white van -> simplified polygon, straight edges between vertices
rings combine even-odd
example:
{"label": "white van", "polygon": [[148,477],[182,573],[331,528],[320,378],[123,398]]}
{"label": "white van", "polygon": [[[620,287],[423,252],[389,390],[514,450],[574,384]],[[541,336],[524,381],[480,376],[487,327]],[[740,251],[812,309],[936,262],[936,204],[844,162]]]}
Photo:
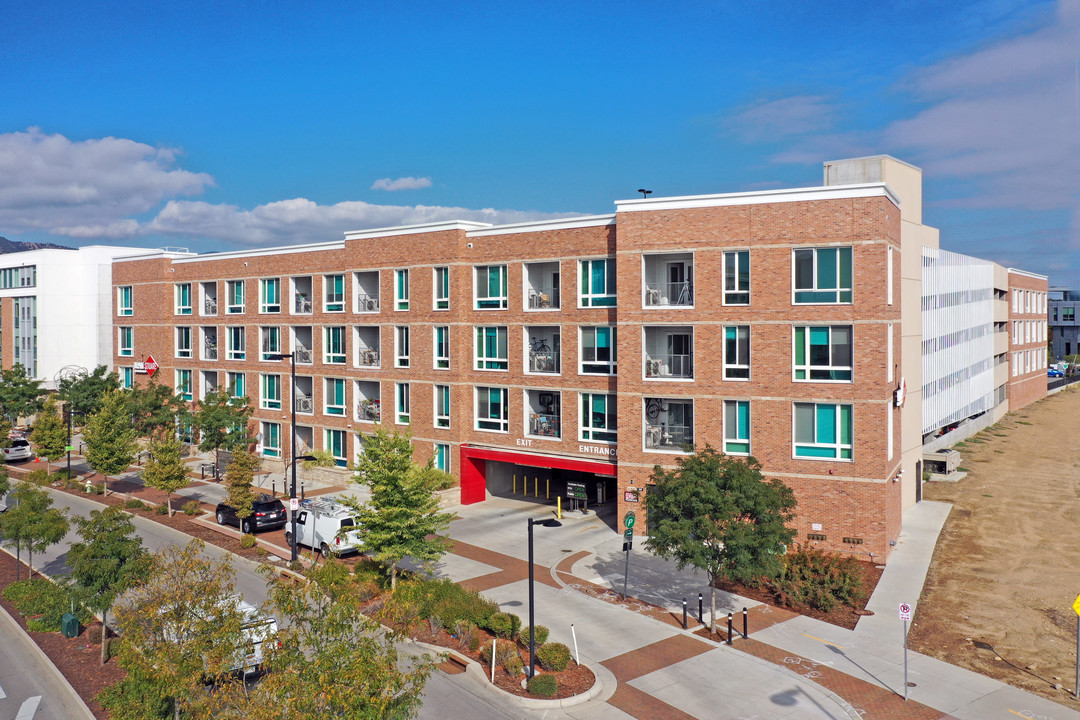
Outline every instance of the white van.
{"label": "white van", "polygon": [[[342,554],[361,551],[362,544],[361,529],[355,519],[351,508],[331,498],[307,499],[301,504],[296,516],[297,544],[317,549],[325,558],[331,553]],[[292,532],[286,531],[286,541],[292,545]]]}

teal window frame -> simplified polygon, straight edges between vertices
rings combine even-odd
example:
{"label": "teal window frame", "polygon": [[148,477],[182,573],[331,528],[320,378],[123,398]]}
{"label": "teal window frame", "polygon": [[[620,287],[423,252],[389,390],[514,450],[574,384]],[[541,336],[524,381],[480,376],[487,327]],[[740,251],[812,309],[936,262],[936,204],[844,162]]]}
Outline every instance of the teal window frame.
{"label": "teal window frame", "polygon": [[324,276],[324,293],[325,301],[324,308],[325,312],[344,312],[345,308],[345,274],[332,274]]}
{"label": "teal window frame", "polygon": [[476,326],[476,341],[474,355],[474,368],[478,370],[490,370],[503,371],[508,370],[508,326]]}
{"label": "teal window frame", "polygon": [[244,314],[246,309],[245,290],[245,280],[230,280],[226,282],[226,314]]}
{"label": "teal window frame", "polygon": [[134,368],[129,366],[121,367],[120,386],[123,389],[131,389],[134,384]]}
{"label": "teal window frame", "polygon": [[395,310],[404,311],[409,310],[410,304],[409,269],[399,269],[395,271]]}
{"label": "teal window frame", "polygon": [[853,325],[834,325],[832,326],[795,326],[793,334],[793,380],[801,382],[853,382]]}
{"label": "teal window frame", "polygon": [[580,393],[580,439],[597,442],[617,443],[618,428],[617,423],[617,395],[601,393]]}
{"label": "teal window frame", "polygon": [[750,402],[743,400],[724,400],[723,430],[723,453],[731,455],[749,455],[751,451],[750,434]]}
{"label": "teal window frame", "polygon": [[185,359],[189,359],[193,357],[192,340],[192,330],[191,326],[176,326],[175,343],[175,357]]}
{"label": "teal window frame", "polygon": [[579,307],[616,307],[617,299],[616,264],[614,258],[579,260]]}
{"label": "teal window frame", "polygon": [[476,388],[476,429],[482,431],[505,433],[509,432],[509,412],[508,403],[509,393],[508,388],[480,386]]}
{"label": "teal window frame", "polygon": [[853,450],[853,405],[847,404],[819,403],[793,403],[793,445],[795,458],[804,459],[851,461]]}
{"label": "teal window frame", "polygon": [[191,315],[193,312],[191,297],[191,283],[177,283],[175,286],[175,315]]}
{"label": "teal window frame", "polygon": [[134,357],[133,349],[134,345],[133,338],[133,327],[129,326],[120,326],[118,329],[118,357]]}
{"label": "teal window frame", "polygon": [[436,469],[449,473],[451,471],[450,444],[434,443],[434,453],[433,464]]}
{"label": "teal window frame", "polygon": [[499,310],[508,308],[508,268],[506,264],[500,265],[487,265],[475,266],[475,309],[482,310]]}
{"label": "teal window frame", "polygon": [[246,398],[246,374],[242,372],[233,372],[231,371],[227,373],[226,378],[231,398],[236,399]]}
{"label": "teal window frame", "polygon": [[282,456],[281,433],[281,423],[269,422],[264,421],[262,424],[262,456],[279,458]]}
{"label": "teal window frame", "polygon": [[853,300],[853,248],[849,246],[835,247],[799,248],[792,250],[793,304],[851,304]]}
{"label": "teal window frame", "polygon": [[281,312],[281,282],[280,278],[264,278],[260,280],[260,313],[267,314],[277,314]]}
{"label": "teal window frame", "polygon": [[117,304],[119,316],[133,316],[133,286],[120,286],[118,289],[118,297]]}
{"label": "teal window frame", "polygon": [[394,338],[395,350],[395,357],[394,366],[398,368],[409,368],[411,363],[410,356],[411,335],[409,326],[395,326],[395,334]]}
{"label": "teal window frame", "polygon": [[434,369],[449,369],[450,365],[450,347],[449,338],[450,330],[449,326],[435,326],[433,330],[434,334]]}
{"label": "teal window frame", "polygon": [[346,363],[346,338],[344,326],[328,326],[324,328],[324,364],[342,365]]}
{"label": "teal window frame", "polygon": [[336,378],[326,378],[324,383],[325,387],[324,398],[324,414],[328,416],[344,417],[346,414],[346,383],[344,379]]}
{"label": "teal window frame", "polygon": [[451,391],[449,385],[434,385],[434,427],[439,428],[449,428],[451,407],[450,403]]}
{"label": "teal window frame", "polygon": [[449,267],[443,266],[441,267],[435,267],[433,271],[434,279],[433,277],[434,307],[435,310],[448,310],[450,302],[449,295]]}
{"label": "teal window frame", "polygon": [[347,451],[347,442],[345,430],[333,429],[324,429],[324,446],[326,450],[330,451],[334,459],[335,465],[343,468],[348,466]]}
{"label": "teal window frame", "polygon": [[396,383],[395,388],[395,424],[409,425],[411,422],[411,392],[409,383]]}
{"label": "teal window frame", "polygon": [[189,369],[176,369],[176,388],[177,394],[181,396],[184,401],[189,402],[193,401],[193,371]]}
{"label": "teal window frame", "polygon": [[241,361],[246,359],[246,326],[229,326],[226,328],[227,334],[227,360]]}
{"label": "teal window frame", "polygon": [[279,410],[282,408],[282,399],[281,374],[261,374],[260,381],[260,408],[264,409]]}
{"label": "teal window frame", "polygon": [[724,275],[723,305],[750,305],[750,274],[749,251],[743,250],[741,251],[727,251],[723,252]]}
{"label": "teal window frame", "polygon": [[725,380],[750,380],[750,325],[745,325],[724,326],[724,340],[723,371]]}
{"label": "teal window frame", "polygon": [[261,328],[261,360],[275,362],[280,362],[269,357],[270,355],[281,355],[281,328],[276,326],[265,326]]}
{"label": "teal window frame", "polygon": [[580,328],[580,374],[611,375],[617,375],[617,326],[585,326]]}

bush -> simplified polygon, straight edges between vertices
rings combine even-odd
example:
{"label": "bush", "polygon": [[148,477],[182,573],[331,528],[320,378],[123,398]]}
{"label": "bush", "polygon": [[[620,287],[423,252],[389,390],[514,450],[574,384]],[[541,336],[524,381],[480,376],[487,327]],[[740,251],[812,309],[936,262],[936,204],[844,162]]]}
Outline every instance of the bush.
{"label": "bush", "polygon": [[[24,616],[34,616],[32,630],[50,632],[60,630],[61,617],[72,609],[72,594],[68,589],[58,586],[48,579],[42,578],[32,578],[18,581],[7,586],[0,595],[14,605],[19,613]],[[92,619],[92,615],[76,601],[75,613],[81,623],[87,625]]]}
{"label": "bush", "polygon": [[537,649],[536,654],[538,659],[545,669],[555,672],[559,672],[565,670],[569,664],[570,660],[570,652],[567,646],[561,643],[546,643]]}
{"label": "bush", "polygon": [[43,467],[32,470],[26,475],[26,480],[37,485],[48,485],[51,481],[49,473],[46,468]]}
{"label": "bush", "polygon": [[134,498],[130,498],[124,504],[127,509],[137,510],[138,509],[145,509],[146,505],[140,500]]}
{"label": "bush", "polygon": [[[549,629],[541,625],[535,626],[534,637],[536,647],[539,647],[546,643],[549,635]],[[530,639],[529,627],[525,626],[521,630],[518,637],[522,645],[528,648]]]}
{"label": "bush", "polygon": [[466,648],[471,652],[475,652],[479,646],[479,639],[476,625],[468,620],[458,620],[453,624],[452,629],[453,634],[458,640],[464,648]]}
{"label": "bush", "polygon": [[556,678],[551,675],[537,675],[527,681],[527,691],[533,695],[550,698],[555,696],[558,691],[558,684]]}
{"label": "bush", "polygon": [[853,606],[867,596],[859,563],[855,558],[828,554],[815,548],[800,547],[795,551],[786,556],[783,570],[777,578],[766,583],[779,604],[794,608],[808,606],[828,613],[840,604]]}
{"label": "bush", "polygon": [[182,509],[184,513],[190,516],[195,516],[201,513],[201,506],[199,502],[195,500],[191,500],[183,504]]}
{"label": "bush", "polygon": [[[498,639],[496,643],[495,651],[496,655],[495,660],[496,664],[503,665],[511,657],[520,657],[518,650],[515,644],[507,640]],[[492,663],[492,644],[485,643],[480,650],[480,657],[484,665],[490,666]]]}
{"label": "bush", "polygon": [[167,506],[163,505],[157,505],[154,510],[157,515],[165,515],[169,512]]}
{"label": "bush", "polygon": [[516,677],[524,672],[524,663],[520,655],[513,655],[504,660],[504,668],[511,677]]}
{"label": "bush", "polygon": [[467,620],[478,626],[487,626],[488,620],[497,610],[497,605],[481,596],[477,592],[468,590],[448,580],[431,580],[420,578],[413,578],[406,582],[400,582],[394,596],[389,602],[390,609],[400,611],[404,605],[411,605],[415,614],[422,618],[438,616],[445,626],[451,626],[459,620]]}
{"label": "bush", "polygon": [[99,495],[104,492],[104,488],[100,485],[95,484],[91,483],[83,486],[86,491],[90,494],[95,495]]}
{"label": "bush", "polygon": [[443,623],[442,619],[438,616],[430,616],[428,619],[429,628],[432,635],[436,635],[439,631],[443,629]]}
{"label": "bush", "polygon": [[53,624],[42,618],[35,617],[27,620],[27,630],[33,632],[52,632],[60,630],[60,623]]}
{"label": "bush", "polygon": [[250,549],[256,546],[257,542],[255,536],[252,534],[249,533],[242,535],[240,542],[241,548],[246,549]]}
{"label": "bush", "polygon": [[498,612],[491,615],[487,624],[487,628],[500,638],[511,638],[516,637],[519,632],[521,627],[521,621],[517,614]]}

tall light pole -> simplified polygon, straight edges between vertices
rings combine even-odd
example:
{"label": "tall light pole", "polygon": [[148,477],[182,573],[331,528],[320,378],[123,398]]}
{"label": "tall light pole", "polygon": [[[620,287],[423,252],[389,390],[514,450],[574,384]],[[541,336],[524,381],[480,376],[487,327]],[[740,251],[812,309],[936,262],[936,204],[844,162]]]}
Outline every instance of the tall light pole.
{"label": "tall light pole", "polygon": [[292,508],[296,498],[297,484],[297,464],[296,418],[295,351],[285,354],[273,354],[265,356],[267,359],[276,360],[290,359],[290,393],[291,415],[291,444],[290,448],[291,462],[290,508],[289,512],[290,516],[291,542],[291,561],[296,561],[298,557],[297,546],[297,512]]}
{"label": "tall light pole", "polygon": [[71,479],[71,465],[72,431],[72,416],[75,414],[84,415],[87,413],[80,411],[71,410],[70,403],[66,409],[67,421],[67,477]]}
{"label": "tall light pole", "polygon": [[535,624],[534,601],[534,559],[533,536],[533,525],[539,525],[545,527],[559,527],[563,524],[552,517],[542,521],[538,521],[530,517],[528,521],[528,544],[529,586],[529,650],[530,654],[529,669],[529,678],[535,677]]}

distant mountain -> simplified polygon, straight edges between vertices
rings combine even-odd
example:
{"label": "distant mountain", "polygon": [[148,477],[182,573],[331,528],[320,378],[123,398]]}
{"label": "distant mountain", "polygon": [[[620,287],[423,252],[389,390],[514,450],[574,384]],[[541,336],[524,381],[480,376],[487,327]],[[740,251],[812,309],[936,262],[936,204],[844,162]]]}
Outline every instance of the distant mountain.
{"label": "distant mountain", "polygon": [[23,242],[19,241],[12,241],[0,235],[0,254],[13,253],[41,249],[66,249],[71,250],[72,248],[60,245],[49,243]]}

